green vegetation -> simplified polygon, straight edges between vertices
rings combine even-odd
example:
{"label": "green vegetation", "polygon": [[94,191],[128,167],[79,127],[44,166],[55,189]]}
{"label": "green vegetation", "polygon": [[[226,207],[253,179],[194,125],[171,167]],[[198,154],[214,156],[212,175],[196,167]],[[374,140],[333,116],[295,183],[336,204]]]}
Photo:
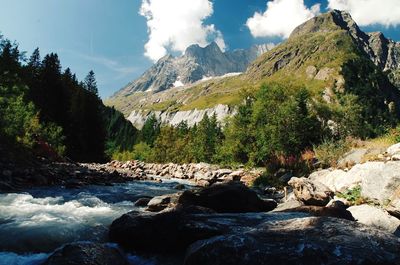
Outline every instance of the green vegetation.
{"label": "green vegetation", "polygon": [[343,198],[350,202],[353,205],[359,205],[363,204],[367,202],[367,200],[361,196],[361,187],[359,186],[357,186],[352,189],[346,190],[345,192],[336,194],[338,197]]}
{"label": "green vegetation", "polygon": [[130,149],[132,148],[136,131],[133,126],[124,119],[122,114],[113,109],[105,107],[98,96],[97,86],[94,72],[90,71],[84,82],[79,82],[69,68],[63,71],[57,54],[48,54],[41,61],[39,49],[35,50],[30,58],[26,59],[18,49],[18,45],[7,40],[0,36],[0,136],[2,157],[39,155],[55,159],[65,156],[77,161],[103,161],[107,159],[107,154]]}

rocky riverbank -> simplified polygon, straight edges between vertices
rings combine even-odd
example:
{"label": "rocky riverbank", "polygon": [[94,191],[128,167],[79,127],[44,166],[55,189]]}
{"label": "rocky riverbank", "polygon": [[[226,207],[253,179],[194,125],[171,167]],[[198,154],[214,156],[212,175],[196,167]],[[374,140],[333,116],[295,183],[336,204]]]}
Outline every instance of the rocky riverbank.
{"label": "rocky riverbank", "polygon": [[141,179],[147,179],[151,177],[157,176],[169,179],[177,179],[188,180],[192,182],[196,185],[205,187],[215,183],[229,181],[240,181],[248,185],[249,185],[258,177],[262,174],[262,170],[253,169],[249,170],[243,169],[239,169],[235,170],[226,168],[222,168],[218,166],[205,163],[176,164],[172,163],[164,164],[146,163],[138,161],[129,161],[125,162],[117,161],[113,161],[104,165],[110,169],[114,169],[124,175],[128,175],[134,178]]}
{"label": "rocky riverbank", "polygon": [[112,161],[106,164],[88,163],[56,162],[49,161],[45,159],[38,159],[22,165],[7,161],[8,162],[0,161],[0,191],[13,191],[38,186],[62,185],[68,188],[72,188],[87,185],[110,185],[121,182],[138,180],[155,181],[163,181],[160,179],[177,179],[189,181],[194,185],[205,187],[215,183],[235,180],[250,185],[252,181],[261,175],[262,171],[257,169],[249,170],[242,169],[234,170],[203,163],[181,165],[172,163],[164,164],[145,163],[140,161]]}

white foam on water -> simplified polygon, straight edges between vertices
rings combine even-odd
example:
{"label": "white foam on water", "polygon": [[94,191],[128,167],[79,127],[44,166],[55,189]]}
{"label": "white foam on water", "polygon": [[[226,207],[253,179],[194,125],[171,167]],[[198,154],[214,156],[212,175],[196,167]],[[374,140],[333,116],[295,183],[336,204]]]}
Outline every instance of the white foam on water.
{"label": "white foam on water", "polygon": [[5,260],[10,261],[5,264],[36,264],[34,263],[27,263],[30,259],[35,260],[38,256],[20,255],[24,253],[50,253],[63,244],[78,241],[104,242],[107,240],[108,228],[112,222],[126,212],[139,209],[134,207],[134,202],[139,198],[145,196],[156,196],[174,192],[175,183],[164,183],[130,182],[109,187],[99,186],[90,186],[75,190],[67,190],[60,187],[39,188],[30,190],[24,193],[18,193],[0,194],[0,265]]}
{"label": "white foam on water", "polygon": [[0,232],[2,239],[0,243],[0,249],[23,252],[26,251],[50,251],[61,244],[78,240],[103,240],[107,233],[107,226],[115,219],[132,208],[133,202],[122,202],[114,204],[109,204],[104,202],[97,197],[86,194],[79,194],[77,198],[73,200],[67,201],[60,196],[55,197],[35,198],[29,194],[21,194],[11,193],[11,194],[0,194]]}
{"label": "white foam on water", "polygon": [[0,265],[37,265],[41,264],[48,258],[49,254],[40,253],[38,254],[32,254],[20,255],[15,253],[9,252],[0,252]]}

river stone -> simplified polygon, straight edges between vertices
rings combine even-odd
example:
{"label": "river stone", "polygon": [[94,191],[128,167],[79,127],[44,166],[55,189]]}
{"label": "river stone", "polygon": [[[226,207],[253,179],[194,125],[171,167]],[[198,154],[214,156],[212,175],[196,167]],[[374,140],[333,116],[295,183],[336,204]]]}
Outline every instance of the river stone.
{"label": "river stone", "polygon": [[196,191],[186,191],[179,197],[178,202],[184,205],[195,205],[208,208],[220,213],[234,213],[255,212],[270,211],[277,207],[277,203],[273,200],[264,200],[259,198],[256,192],[250,189],[242,183],[231,181],[232,182],[218,183]]}
{"label": "river stone", "polygon": [[358,222],[363,224],[377,228],[395,234],[396,236],[400,236],[400,220],[390,215],[385,211],[379,208],[364,204],[365,205],[353,206],[348,208],[348,210]]}
{"label": "river stone", "polygon": [[78,243],[74,243],[68,244],[61,248],[55,251],[47,260],[43,265],[94,265],[92,264],[101,265],[127,265],[129,264],[125,257],[118,249],[100,244],[93,243],[87,242]]}
{"label": "river stone", "polygon": [[333,196],[333,192],[329,188],[323,184],[317,181],[311,181],[306,178],[299,178],[293,177],[288,183],[293,189],[296,198],[305,204],[308,205],[325,206],[330,200]]}
{"label": "river stone", "polygon": [[141,207],[146,207],[152,198],[148,197],[142,197],[144,198],[140,198],[135,201],[134,206]]}
{"label": "river stone", "polygon": [[279,265],[315,265],[328,264],[332,265],[355,264],[379,264],[383,265],[400,264],[400,239],[389,233],[351,221],[326,217],[308,217],[272,222],[266,222],[254,229],[241,233],[235,233],[215,237],[192,244],[187,250],[184,265],[201,265],[205,264],[222,265],[251,265],[255,264],[262,265],[272,264]]}

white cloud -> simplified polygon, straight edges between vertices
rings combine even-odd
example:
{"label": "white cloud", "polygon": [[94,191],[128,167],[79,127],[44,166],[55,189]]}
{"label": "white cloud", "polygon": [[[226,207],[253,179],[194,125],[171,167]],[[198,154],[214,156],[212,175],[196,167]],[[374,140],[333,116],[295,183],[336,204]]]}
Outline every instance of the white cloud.
{"label": "white cloud", "polygon": [[349,12],[353,18],[359,25],[364,26],[375,24],[380,24],[386,26],[395,26],[400,24],[400,0],[328,0],[328,8],[334,9],[345,10]]}
{"label": "white cloud", "polygon": [[254,37],[269,37],[276,36],[284,38],[288,38],[293,29],[302,23],[320,13],[320,4],[316,4],[309,8],[304,4],[304,0],[273,0],[268,2],[267,3],[267,7],[264,13],[257,12],[247,20],[246,24]]}
{"label": "white cloud", "polygon": [[213,14],[213,6],[211,1],[206,0],[143,0],[139,14],[146,17],[149,35],[149,39],[145,46],[145,55],[154,61],[156,61],[167,53],[169,49],[176,52],[184,52],[189,45],[196,44],[203,46],[207,45],[211,41],[215,41],[223,51],[226,47],[221,32],[217,30],[213,24],[205,25],[204,20]]}

